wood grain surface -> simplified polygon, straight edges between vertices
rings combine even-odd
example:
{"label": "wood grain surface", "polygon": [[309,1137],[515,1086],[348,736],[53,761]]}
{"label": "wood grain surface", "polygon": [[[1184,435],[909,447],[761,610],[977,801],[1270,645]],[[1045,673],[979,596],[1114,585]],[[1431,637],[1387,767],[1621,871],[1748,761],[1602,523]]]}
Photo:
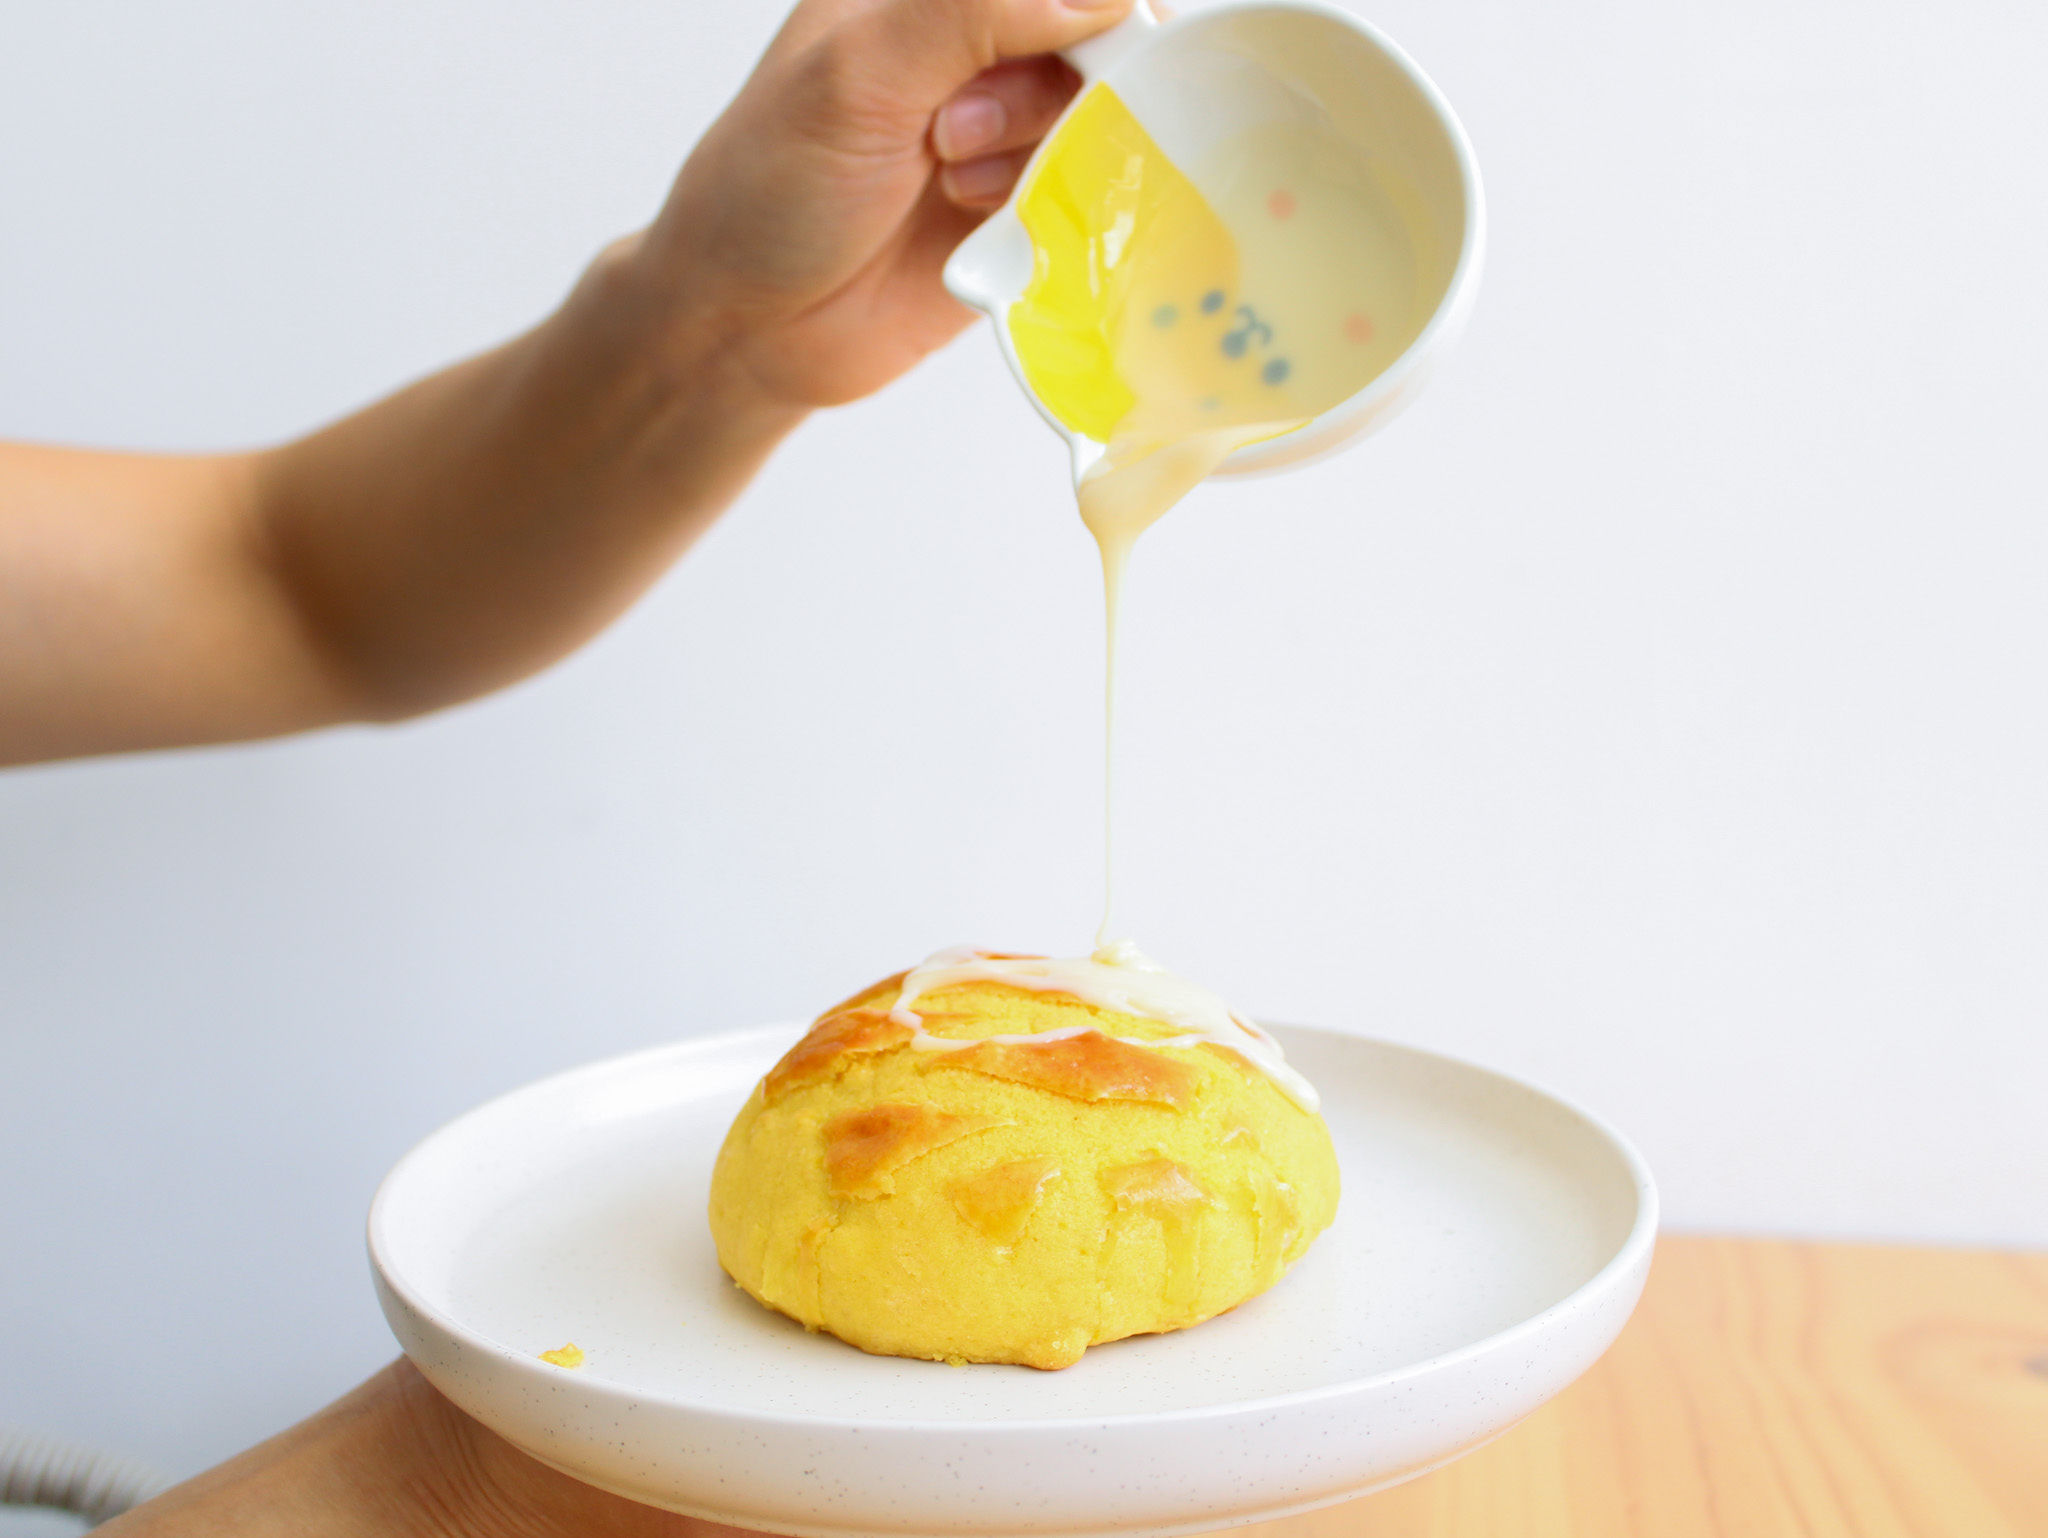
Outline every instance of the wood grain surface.
{"label": "wood grain surface", "polygon": [[1442,1470],[1386,1492],[1307,1515],[1237,1530],[1268,1538],[2048,1538],[2048,1255],[1670,1236],[1661,1241],[1641,1307],[1613,1349],[1583,1380],[1502,1438]]}

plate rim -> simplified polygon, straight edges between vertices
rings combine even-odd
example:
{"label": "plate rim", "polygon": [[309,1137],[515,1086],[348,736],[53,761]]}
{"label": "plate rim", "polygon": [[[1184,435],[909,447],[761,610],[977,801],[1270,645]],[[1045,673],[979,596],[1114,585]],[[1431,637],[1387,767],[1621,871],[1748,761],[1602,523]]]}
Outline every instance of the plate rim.
{"label": "plate rim", "polygon": [[[756,1409],[657,1391],[635,1391],[607,1378],[580,1378],[582,1391],[627,1402],[652,1400],[681,1411],[744,1424],[825,1430],[853,1428],[892,1435],[943,1433],[958,1437],[1077,1432],[1142,1425],[1161,1426],[1294,1408],[1328,1400],[1380,1391],[1412,1378],[1446,1372],[1541,1333],[1556,1320],[1641,1275],[1657,1238],[1660,1199],[1648,1165],[1632,1142],[1602,1116],[1541,1084],[1452,1054],[1366,1033],[1329,1027],[1261,1021],[1263,1028],[1361,1043],[1440,1063],[1528,1092],[1578,1117],[1618,1155],[1634,1186],[1637,1213],[1625,1238],[1591,1276],[1543,1310],[1493,1333],[1421,1360],[1363,1377],[1277,1394],[1169,1410],[1015,1420],[875,1419]],[[380,1180],[369,1209],[365,1234],[374,1278],[411,1312],[469,1349],[477,1350],[539,1384],[559,1382],[562,1370],[494,1340],[429,1304],[391,1262],[387,1249],[393,1193],[412,1167],[464,1128],[510,1101],[578,1079],[609,1076],[639,1060],[725,1050],[802,1031],[802,1022],[776,1022],[674,1040],[577,1065],[509,1089],[453,1117],[412,1145]]]}

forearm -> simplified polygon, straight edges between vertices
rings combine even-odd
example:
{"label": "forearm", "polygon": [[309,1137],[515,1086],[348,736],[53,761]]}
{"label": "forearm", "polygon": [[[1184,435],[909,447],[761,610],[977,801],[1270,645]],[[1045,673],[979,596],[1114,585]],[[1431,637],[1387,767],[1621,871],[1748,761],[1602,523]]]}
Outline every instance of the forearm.
{"label": "forearm", "polygon": [[398,718],[500,687],[553,661],[617,616],[718,515],[803,412],[769,399],[734,357],[716,319],[639,269],[633,242],[603,256],[557,312],[525,336],[433,376],[309,438],[261,453],[204,458],[112,454],[0,445],[0,763],[254,738],[348,721]]}
{"label": "forearm", "polygon": [[0,447],[0,762],[251,738],[350,720],[399,718],[501,686],[559,657],[619,613],[707,526],[809,406],[840,404],[876,390],[961,330],[969,314],[945,294],[941,268],[959,241],[1005,193],[1076,83],[1054,54],[1114,23],[1128,0],[804,0],[688,164],[650,231],[607,252],[554,317],[507,345],[422,382],[308,439],[259,454],[196,461]]}
{"label": "forearm", "polygon": [[0,765],[131,747],[180,744],[267,733],[332,716],[335,689],[303,655],[296,619],[259,569],[255,459],[251,456],[187,457],[115,454],[0,444]]}
{"label": "forearm", "polygon": [[642,271],[634,243],[605,254],[554,317],[506,346],[440,374],[316,435],[263,456],[258,473],[267,553],[314,646],[356,693],[350,713],[374,718],[411,714],[491,689],[531,672],[587,639],[643,591],[736,495],[802,412],[768,399],[742,368],[713,316],[698,314]]}

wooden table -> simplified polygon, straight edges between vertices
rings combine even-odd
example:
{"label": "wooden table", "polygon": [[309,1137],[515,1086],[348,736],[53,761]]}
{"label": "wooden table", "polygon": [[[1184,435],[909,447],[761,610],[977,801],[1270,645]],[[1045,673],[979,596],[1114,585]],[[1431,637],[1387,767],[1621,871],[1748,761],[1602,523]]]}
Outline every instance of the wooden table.
{"label": "wooden table", "polygon": [[1582,1380],[1504,1437],[1442,1470],[1405,1485],[1317,1513],[1236,1530],[1270,1538],[2048,1538],[2048,1255],[1690,1237],[1662,1239],[1641,1306],[1611,1352]]}

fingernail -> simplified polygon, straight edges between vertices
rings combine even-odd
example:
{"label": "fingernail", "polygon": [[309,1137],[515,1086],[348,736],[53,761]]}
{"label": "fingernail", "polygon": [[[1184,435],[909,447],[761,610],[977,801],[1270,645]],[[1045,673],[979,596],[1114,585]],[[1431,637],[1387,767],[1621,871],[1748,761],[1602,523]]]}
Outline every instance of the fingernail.
{"label": "fingernail", "polygon": [[940,110],[934,128],[934,143],[941,157],[950,160],[963,159],[997,141],[1006,126],[1006,110],[997,98],[984,92],[973,92],[955,99]]}
{"label": "fingernail", "polygon": [[1017,166],[1011,156],[989,156],[983,158],[945,166],[941,173],[947,194],[957,202],[979,202],[1000,200],[1015,180]]}

